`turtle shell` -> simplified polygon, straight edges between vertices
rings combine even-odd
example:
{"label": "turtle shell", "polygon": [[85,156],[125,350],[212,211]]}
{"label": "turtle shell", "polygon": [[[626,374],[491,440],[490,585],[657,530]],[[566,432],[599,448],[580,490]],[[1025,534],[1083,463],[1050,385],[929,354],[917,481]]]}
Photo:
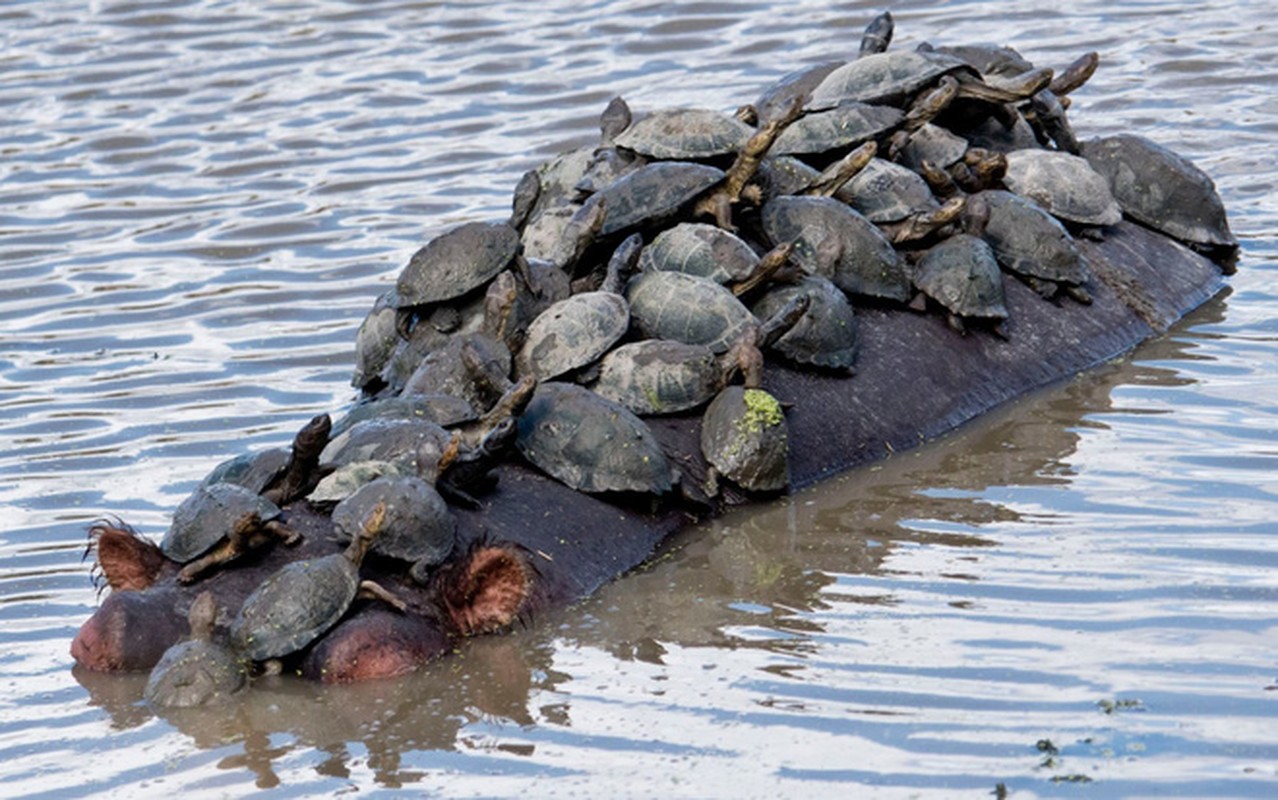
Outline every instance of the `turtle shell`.
{"label": "turtle shell", "polygon": [[143,692],[144,697],[151,705],[173,708],[185,708],[198,706],[229,696],[243,687],[247,680],[247,671],[243,662],[229,648],[206,640],[194,639],[178,643],[167,649],[152,671]]}
{"label": "turtle shell", "polygon": [[784,489],[789,486],[788,445],[788,428],[779,402],[764,390],[733,385],[725,388],[717,395],[703,415],[700,442],[703,455],[718,471],[743,488],[752,491],[772,491]]}
{"label": "turtle shell", "polygon": [[573,202],[551,207],[531,220],[525,227],[521,237],[525,255],[529,259],[552,261],[560,255],[562,242],[570,223],[581,208],[581,202]]}
{"label": "turtle shell", "polygon": [[591,212],[592,203],[605,202],[605,217],[599,235],[605,236],[645,225],[658,225],[667,221],[688,203],[724,178],[725,172],[712,166],[680,161],[665,161],[645,165],[591,196],[577,213],[582,216]]}
{"label": "turtle shell", "polygon": [[908,96],[946,74],[964,70],[974,73],[962,60],[941,53],[905,50],[892,50],[887,52],[867,55],[850,62],[831,72],[813,91],[807,105],[809,110],[821,110],[835,107],[851,101],[897,105]]}
{"label": "turtle shell", "polygon": [[601,363],[599,378],[592,388],[602,397],[619,403],[638,415],[672,414],[692,408],[709,401],[720,388],[723,371],[711,347],[661,339],[649,339],[624,345],[607,354]]}
{"label": "turtle shell", "polygon": [[1105,226],[1113,225],[1121,221],[1122,211],[1110,191],[1107,181],[1083,158],[1063,152],[1038,149],[1023,149],[1007,153],[1007,169],[1003,181],[1010,190],[1033,201],[1060,219],[1084,225]]}
{"label": "turtle shell", "polygon": [[948,167],[963,158],[969,147],[968,140],[938,125],[926,123],[913,134],[900,152],[899,160],[902,165],[912,170],[917,170],[924,159],[943,169]]}
{"label": "turtle shell", "polygon": [[819,276],[807,275],[798,284],[776,286],[763,295],[751,308],[757,317],[766,319],[781,310],[796,296],[803,294],[810,298],[808,309],[795,325],[773,344],[772,348],[790,361],[824,368],[846,370],[854,365],[859,346],[858,322],[853,309],[845,294],[830,281]]}
{"label": "turtle shell", "polygon": [[773,119],[782,117],[795,101],[810,94],[830,73],[847,63],[843,61],[829,61],[796,70],[782,77],[763,92],[754,103],[760,126]]}
{"label": "turtle shell", "polygon": [[478,416],[470,403],[464,399],[449,395],[435,393],[382,397],[356,405],[331,427],[330,438],[339,436],[358,423],[375,419],[423,419],[445,427],[473,420]]}
{"label": "turtle shell", "polygon": [[1210,177],[1185,158],[1143,137],[1129,134],[1122,134],[1092,140],[1083,144],[1083,154],[1092,167],[1105,178],[1112,193],[1124,212],[1141,223],[1186,242],[1211,247],[1235,248],[1239,243],[1230,231],[1223,204]]}
{"label": "turtle shell", "polygon": [[424,468],[433,468],[434,464],[418,464],[423,449],[442,453],[451,439],[451,434],[439,425],[425,419],[372,419],[354,425],[341,435],[332,438],[320,455],[321,464],[336,467],[359,461],[391,461],[403,471],[415,474]]}
{"label": "turtle shell", "polygon": [[1000,264],[1012,272],[1031,277],[1074,284],[1083,284],[1089,279],[1086,264],[1073,238],[1059,221],[1035,204],[1011,193],[999,190],[988,190],[977,195],[990,211],[981,237],[991,245]]}
{"label": "turtle shell", "polygon": [[417,251],[399,275],[396,286],[401,307],[446,301],[459,297],[484,284],[510,263],[520,249],[520,234],[506,222],[472,222],[461,225],[442,234]]}
{"label": "turtle shell", "polygon": [[539,385],[530,403],[519,419],[516,446],[527,459],[544,472],[574,489],[586,492],[624,491],[629,492],[664,493],[670,490],[675,476],[661,448],[646,423],[622,406],[576,384],[548,382]]}
{"label": "turtle shell", "polygon": [[397,328],[397,311],[399,301],[397,293],[392,289],[380,296],[361,324],[356,337],[355,350],[355,366],[350,385],[361,389],[378,378],[399,343]]}
{"label": "turtle shell", "polygon": [[757,321],[749,311],[728,289],[709,279],[677,272],[656,271],[642,273],[629,281],[626,292],[634,325],[645,337],[679,341],[689,344],[706,345],[716,352],[727,351],[745,331]]}
{"label": "turtle shell", "polygon": [[330,628],[344,615],[357,594],[360,582],[358,566],[341,553],[291,562],[264,580],[245,600],[231,627],[232,642],[241,653],[255,661],[281,657],[301,649]]}
{"label": "turtle shell", "polygon": [[462,350],[468,346],[474,350],[494,382],[501,383],[511,372],[511,355],[503,341],[482,332],[450,336],[447,341],[424,357],[404,384],[402,395],[427,394],[444,394],[467,400],[477,412],[486,409],[490,400],[482,387],[477,386],[462,357]]}
{"label": "turtle shell", "polygon": [[748,244],[737,236],[714,225],[685,222],[659,233],[642,251],[639,264],[642,271],[660,270],[681,272],[707,278],[722,284],[743,280],[750,275],[759,262],[759,258]]}
{"label": "turtle shell", "polygon": [[226,483],[238,485],[255,494],[259,494],[269,487],[284,471],[290,458],[290,450],[286,448],[272,448],[264,451],[242,454],[216,465],[200,483],[205,487],[220,483]]}
{"label": "turtle shell", "polygon": [[706,159],[736,153],[753,133],[753,129],[733,117],[720,112],[706,109],[685,108],[656,111],[634,122],[614,139],[616,146],[628,149],[650,158],[673,160],[689,160]]}
{"label": "turtle shell", "polygon": [[516,370],[519,375],[532,375],[539,380],[546,380],[594,362],[627,332],[629,324],[629,311],[625,298],[612,292],[594,291],[574,295],[553,304],[534,319],[528,328],[526,340],[516,359]]}
{"label": "turtle shell", "polygon": [[227,535],[236,521],[246,514],[255,512],[264,522],[273,519],[281,513],[277,506],[256,493],[236,484],[223,482],[199,487],[178,506],[174,513],[172,523],[161,541],[160,548],[168,558],[179,563],[189,562],[210,549]]}
{"label": "turtle shell", "polygon": [[784,130],[776,140],[770,152],[776,155],[814,155],[836,150],[844,150],[876,138],[899,125],[904,115],[900,110],[889,106],[879,106],[850,102],[825,111],[810,113],[798,119]]}
{"label": "turtle shell", "polygon": [[402,468],[393,462],[371,460],[351,462],[343,465],[321,479],[307,499],[313,504],[337,503],[348,498],[364,485],[378,478],[387,477],[397,477],[404,474]]}
{"label": "turtle shell", "polygon": [[876,223],[887,223],[898,222],[916,214],[936,211],[939,207],[926,181],[914,171],[895,163],[875,157],[845,185],[848,203],[869,220]]}
{"label": "turtle shell", "polygon": [[1002,278],[993,250],[984,240],[969,234],[957,234],[933,246],[916,265],[915,282],[919,289],[957,316],[997,319],[1005,319],[1009,316],[1004,301]]}
{"label": "turtle shell", "polygon": [[793,258],[806,272],[828,278],[845,293],[864,295],[902,301],[909,300],[910,286],[905,267],[890,242],[873,223],[847,205],[833,198],[802,196],[781,196],[768,201],[762,210],[763,228],[772,242],[795,242]]}
{"label": "turtle shell", "polygon": [[456,536],[456,520],[443,499],[435,488],[416,476],[386,476],[373,479],[336,505],[331,516],[340,536],[347,540],[361,528],[362,523],[378,503],[385,503],[385,520],[371,547],[371,551],[392,558],[429,566],[441,564],[452,550]]}

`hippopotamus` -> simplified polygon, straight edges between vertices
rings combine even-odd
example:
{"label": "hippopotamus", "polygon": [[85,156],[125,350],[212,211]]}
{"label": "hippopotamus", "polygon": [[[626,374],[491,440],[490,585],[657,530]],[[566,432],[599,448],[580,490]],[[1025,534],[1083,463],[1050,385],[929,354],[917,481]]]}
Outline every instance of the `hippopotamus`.
{"label": "hippopotamus", "polygon": [[[1162,235],[1127,221],[1107,229],[1103,241],[1079,240],[1094,276],[1091,305],[1046,302],[1020,281],[1006,280],[1006,302],[1012,318],[1010,336],[956,335],[941,317],[870,305],[859,309],[861,348],[855,376],[797,370],[770,359],[765,372],[765,388],[789,408],[791,489],[798,489],[844,471],[922,444],[1001,404],[1111,358],[1160,332],[1219,290],[1222,274],[1213,262]],[[538,615],[573,603],[649,558],[668,536],[751,496],[727,491],[714,501],[583,494],[555,481],[518,459],[509,459],[496,468],[497,485],[472,508],[457,507],[457,546],[427,584],[417,584],[375,559],[365,562],[363,573],[406,601],[402,612],[375,600],[361,600],[327,635],[285,661],[284,667],[303,677],[331,682],[353,682],[403,674],[450,652],[457,638],[500,631],[516,624],[535,624]],[[177,579],[182,566],[167,559],[158,546],[119,520],[97,522],[91,531],[96,562],[111,591],[72,642],[71,653],[82,667],[101,672],[146,670],[188,632],[187,611],[196,596],[206,591],[232,613],[264,578],[291,561],[341,551],[331,520],[300,498],[284,504],[280,520],[302,537],[295,548],[277,544],[240,556],[235,565],[189,583]],[[652,431],[687,483],[698,484],[709,471],[698,445],[700,423],[696,413],[651,419]]]}

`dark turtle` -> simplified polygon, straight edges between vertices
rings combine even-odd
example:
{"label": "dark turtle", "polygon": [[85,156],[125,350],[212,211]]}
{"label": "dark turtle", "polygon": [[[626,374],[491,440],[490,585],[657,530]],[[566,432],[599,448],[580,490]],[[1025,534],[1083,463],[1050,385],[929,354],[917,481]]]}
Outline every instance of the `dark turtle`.
{"label": "dark turtle", "polygon": [[599,378],[591,388],[602,397],[620,404],[639,415],[671,414],[690,409],[709,401],[725,384],[727,372],[736,368],[735,358],[717,354],[708,346],[661,339],[648,339],[620,346],[606,355],[601,364]]}
{"label": "dark turtle", "polygon": [[381,397],[357,404],[332,426],[331,437],[338,437],[356,424],[373,419],[422,419],[446,427],[475,419],[479,414],[467,400],[447,394],[433,393]]}
{"label": "dark turtle", "polygon": [[[477,410],[486,409],[494,399],[484,391],[485,384],[477,383],[476,366],[487,376],[488,381],[509,375],[512,361],[511,354],[503,342],[487,334],[477,332],[452,337],[441,347],[425,356],[406,382],[402,391],[402,395],[425,394],[445,394],[465,399]],[[462,358],[462,350],[471,350],[478,358],[468,361]]]}
{"label": "dark turtle", "polygon": [[965,320],[984,320],[998,325],[1009,316],[1005,305],[1001,274],[993,250],[983,239],[969,233],[959,233],[929,248],[916,266],[914,281],[919,290],[946,309],[950,326],[960,333],[966,332]]}
{"label": "dark turtle", "polygon": [[458,298],[485,284],[511,263],[520,251],[520,234],[506,222],[471,222],[453,228],[437,237],[415,253],[400,274],[396,284],[400,307],[419,306]]}
{"label": "dark turtle", "polygon": [[914,94],[945,76],[951,76],[957,81],[959,96],[997,104],[1021,101],[1047,86],[1053,76],[1050,70],[1036,70],[1024,76],[1018,83],[992,86],[983,81],[978,72],[960,59],[937,52],[897,50],[867,55],[832,71],[813,91],[807,105],[809,110],[824,110],[852,101],[902,106]]}
{"label": "dark turtle", "polygon": [[541,470],[572,488],[586,492],[637,492],[661,494],[670,490],[675,478],[672,470],[659,444],[646,424],[622,406],[578,385],[548,382],[539,385],[530,404],[519,419],[516,446],[527,459]]}
{"label": "dark turtle", "polygon": [[923,239],[940,228],[957,220],[966,204],[961,197],[952,198],[944,206],[938,204],[926,181],[912,170],[892,162],[877,158],[872,160],[845,186],[845,192],[839,196],[883,231],[893,243],[899,243]]}
{"label": "dark turtle", "polygon": [[300,534],[290,529],[277,519],[282,513],[277,506],[260,495],[235,484],[218,483],[199,487],[179,505],[174,514],[172,523],[159,545],[166,557],[184,565],[178,576],[179,582],[188,583],[196,579],[202,572],[238,557],[251,549],[262,546],[274,539],[281,539],[288,545],[300,541]]}
{"label": "dark turtle", "polygon": [[504,418],[489,428],[477,446],[462,451],[445,465],[436,481],[436,490],[450,503],[477,510],[481,505],[474,495],[490,491],[497,484],[497,478],[491,472],[508,454],[514,446],[518,431],[518,416],[512,415]]}
{"label": "dark turtle", "polygon": [[484,292],[477,291],[470,294],[463,300],[429,307],[434,310],[418,323],[418,313],[410,309],[401,309],[396,315],[402,325],[399,329],[400,338],[390,358],[382,370],[380,384],[372,384],[364,389],[366,393],[398,393],[424,359],[432,353],[447,346],[455,339],[482,331],[484,324]]}
{"label": "dark turtle", "polygon": [[1103,176],[1123,211],[1139,222],[1198,248],[1235,249],[1239,242],[1230,231],[1223,204],[1210,177],[1183,157],[1143,137],[1130,134],[1120,134],[1087,141],[1083,147],[1084,156],[1094,169]]}
{"label": "dark turtle", "polygon": [[702,417],[700,439],[701,452],[710,466],[705,487],[706,494],[712,497],[719,494],[719,480],[722,475],[748,491],[763,492],[782,490],[789,486],[788,447],[788,428],[781,405],[771,394],[760,388],[763,359],[758,346],[764,335],[757,327],[744,333],[734,347],[744,378],[744,385],[726,386],[711,402]]}
{"label": "dark turtle", "polygon": [[243,688],[247,680],[247,664],[229,648],[212,640],[218,608],[212,593],[207,591],[200,594],[191,605],[188,616],[191,637],[168,648],[152,670],[143,692],[144,698],[154,706],[173,708],[189,708],[224,699]]}
{"label": "dark turtle", "polygon": [[850,148],[883,135],[900,125],[905,115],[900,110],[892,107],[850,102],[828,110],[806,114],[788,127],[777,139],[769,154],[776,155],[817,155]]}
{"label": "dark turtle", "polygon": [[489,284],[485,297],[484,333],[504,342],[512,354],[522,347],[529,323],[553,304],[567,298],[572,293],[569,275],[553,263],[534,259],[527,259],[527,271],[511,270],[502,272]]}
{"label": "dark turtle", "polygon": [[456,536],[456,521],[442,496],[432,485],[415,476],[386,476],[376,478],[363,485],[334,507],[331,517],[341,540],[349,539],[359,532],[364,522],[378,505],[385,506],[385,517],[371,548],[372,553],[411,563],[410,575],[421,584],[426,582],[431,570],[445,560],[454,547]]}
{"label": "dark turtle", "polygon": [[1085,159],[1062,152],[1036,149],[1016,150],[1007,154],[1007,168],[1003,181],[1011,191],[1031,200],[1062,220],[1086,226],[1108,226],[1116,224],[1121,220],[1122,210],[1111,193],[1107,181]]}
{"label": "dark turtle", "polygon": [[400,304],[397,293],[392,289],[380,295],[360,326],[356,337],[355,350],[355,367],[350,383],[357,388],[363,388],[377,381],[399,343],[397,317]]}
{"label": "dark turtle", "polygon": [[239,455],[218,464],[202,480],[200,485],[205,487],[220,483],[228,483],[240,486],[255,494],[260,494],[264,491],[282,475],[289,462],[290,452],[284,448],[272,448],[267,450]]}
{"label": "dark turtle", "polygon": [[783,195],[804,195],[828,197],[835,197],[845,202],[851,197],[846,186],[876,155],[878,146],[873,142],[868,142],[849,152],[820,172],[799,159],[787,155],[767,158],[760,168],[757,181],[764,202]]}
{"label": "dark turtle", "polygon": [[301,649],[332,627],[345,613],[358,595],[382,600],[403,611],[404,603],[375,583],[359,579],[359,568],[367,551],[384,524],[387,507],[379,505],[370,510],[345,552],[289,563],[264,580],[244,601],[230,629],[232,642],[238,650],[253,661],[280,658]]}
{"label": "dark turtle", "polygon": [[683,108],[655,111],[632,123],[614,139],[615,145],[654,159],[689,161],[709,159],[735,153],[754,132],[752,128],[731,116],[716,111],[704,109]]}
{"label": "dark turtle", "polygon": [[724,179],[725,172],[709,165],[676,161],[663,161],[644,166],[591,196],[578,211],[577,215],[589,214],[594,204],[603,203],[607,211],[599,234],[603,236],[650,225],[659,225],[669,220],[694,199]]}
{"label": "dark turtle", "polygon": [[848,62],[837,60],[817,64],[788,73],[766,89],[752,105],[756,112],[758,124],[765,124],[770,121],[784,116],[796,102],[802,102],[831,72]]}
{"label": "dark turtle", "polygon": [[415,418],[395,419],[369,419],[354,425],[342,434],[333,438],[319,457],[325,467],[337,468],[350,463],[366,461],[388,461],[396,464],[401,470],[410,474],[418,474],[432,470],[435,463],[420,464],[424,452],[437,457],[447,451],[454,436],[441,426],[428,420]]}
{"label": "dark turtle", "polygon": [[1006,191],[990,190],[974,196],[973,203],[983,204],[989,215],[980,234],[991,246],[1000,264],[1025,281],[1044,298],[1053,298],[1062,290],[1079,302],[1088,304],[1092,301],[1082,285],[1088,281],[1089,273],[1084,259],[1070,234],[1061,223],[1034,203]]}
{"label": "dark turtle", "polygon": [[737,236],[714,225],[685,221],[660,233],[641,252],[639,264],[642,271],[660,270],[681,272],[707,278],[721,284],[727,284],[746,279],[756,268],[759,258],[748,244]]}
{"label": "dark turtle", "polygon": [[825,197],[782,197],[769,200],[763,207],[762,219],[764,230],[773,242],[795,242],[794,260],[807,272],[826,277],[846,293],[903,301],[910,298],[909,279],[904,266],[890,242],[874,224],[844,203]]}
{"label": "dark turtle", "polygon": [[954,133],[946,128],[932,123],[926,123],[918,129],[898,153],[899,164],[916,171],[925,159],[938,167],[945,169],[962,160],[970,145],[967,139]]}
{"label": "dark turtle", "polygon": [[755,318],[730,290],[709,279],[677,272],[654,271],[642,273],[631,279],[626,289],[626,298],[629,302],[632,321],[639,332],[646,337],[706,345],[716,352],[727,351],[747,327],[756,323]]}
{"label": "dark turtle", "polygon": [[770,346],[787,359],[801,365],[811,365],[834,370],[849,370],[853,367],[859,346],[858,325],[854,311],[845,294],[827,279],[814,275],[806,275],[796,284],[774,286],[750,308],[758,318],[769,318],[781,310],[795,297],[801,295],[809,297],[809,307],[806,314],[789,330]]}
{"label": "dark turtle", "polygon": [[636,233],[610,262],[607,279],[600,290],[579,293],[552,304],[529,325],[525,342],[515,360],[516,374],[547,380],[594,362],[628,331],[629,311],[626,299],[622,294],[621,271],[629,269],[638,258],[641,241]]}

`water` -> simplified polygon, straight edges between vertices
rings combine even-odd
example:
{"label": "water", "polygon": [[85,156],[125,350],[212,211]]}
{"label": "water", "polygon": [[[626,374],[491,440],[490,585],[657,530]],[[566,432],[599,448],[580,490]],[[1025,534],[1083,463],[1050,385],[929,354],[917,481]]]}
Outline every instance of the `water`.
{"label": "water", "polygon": [[209,466],[227,455],[284,442],[310,415],[346,404],[354,331],[373,300],[422,241],[458,222],[503,216],[517,176],[559,150],[593,140],[598,112],[618,92],[637,109],[680,104],[733,108],[785,71],[848,53],[877,7],[858,2],[640,3],[43,2],[0,2],[0,645],[0,776],[6,796],[239,795],[258,787],[283,795],[407,790],[449,796],[987,796],[1002,782],[1014,796],[1274,796],[1278,765],[1278,545],[1278,326],[1276,322],[1278,78],[1274,3],[1083,2],[1046,10],[1039,3],[914,3],[895,6],[899,43],[1007,41],[1041,64],[1060,66],[1092,48],[1103,64],[1071,111],[1083,135],[1135,129],[1193,158],[1216,178],[1243,246],[1240,271],[1220,297],[1136,353],[999,411],[943,441],[788,499],[691,531],[648,567],[526,630],[466,643],[457,656],[398,681],[332,689],[286,681],[256,687],[247,700],[212,712],[160,718],[139,701],[142,677],[72,674],[68,642],[97,601],[81,556],[88,521],[117,513],[152,535]]}

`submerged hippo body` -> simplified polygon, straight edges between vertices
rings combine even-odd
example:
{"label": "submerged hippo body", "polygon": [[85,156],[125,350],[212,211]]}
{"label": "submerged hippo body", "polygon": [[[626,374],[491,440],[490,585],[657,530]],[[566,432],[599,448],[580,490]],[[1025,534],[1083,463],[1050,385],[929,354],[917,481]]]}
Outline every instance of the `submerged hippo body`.
{"label": "submerged hippo body", "polygon": [[[1012,323],[1010,339],[955,335],[941,318],[876,307],[859,308],[861,349],[855,377],[803,372],[769,362],[764,386],[789,408],[793,489],[929,440],[1000,404],[1117,355],[1166,327],[1216,292],[1221,272],[1209,261],[1165,237],[1127,222],[1108,230],[1104,242],[1080,242],[1095,275],[1092,306],[1047,303],[1018,280],[1004,279]],[[578,600],[646,559],[663,539],[703,515],[722,509],[666,498],[659,507],[633,498],[603,498],[575,492],[512,457],[497,467],[498,484],[475,509],[455,508],[459,535],[452,555],[426,586],[411,581],[400,564],[369,557],[361,572],[407,602],[403,614],[376,600],[359,600],[351,612],[317,642],[286,660],[285,667],[309,678],[341,683],[402,674],[448,651],[455,637],[498,630]],[[149,670],[167,648],[187,635],[186,610],[201,591],[212,591],[219,606],[233,614],[262,580],[289,561],[338,552],[343,548],[328,518],[300,500],[284,505],[283,520],[303,537],[296,547],[273,546],[244,555],[235,564],[185,586],[176,579],[181,566],[166,559],[156,545],[119,524],[102,523],[94,529],[98,565],[113,589],[74,639],[71,652],[82,667],[97,671]],[[648,420],[687,485],[700,486],[707,469],[698,446],[699,416],[694,413]],[[728,492],[724,504],[749,500]]]}

